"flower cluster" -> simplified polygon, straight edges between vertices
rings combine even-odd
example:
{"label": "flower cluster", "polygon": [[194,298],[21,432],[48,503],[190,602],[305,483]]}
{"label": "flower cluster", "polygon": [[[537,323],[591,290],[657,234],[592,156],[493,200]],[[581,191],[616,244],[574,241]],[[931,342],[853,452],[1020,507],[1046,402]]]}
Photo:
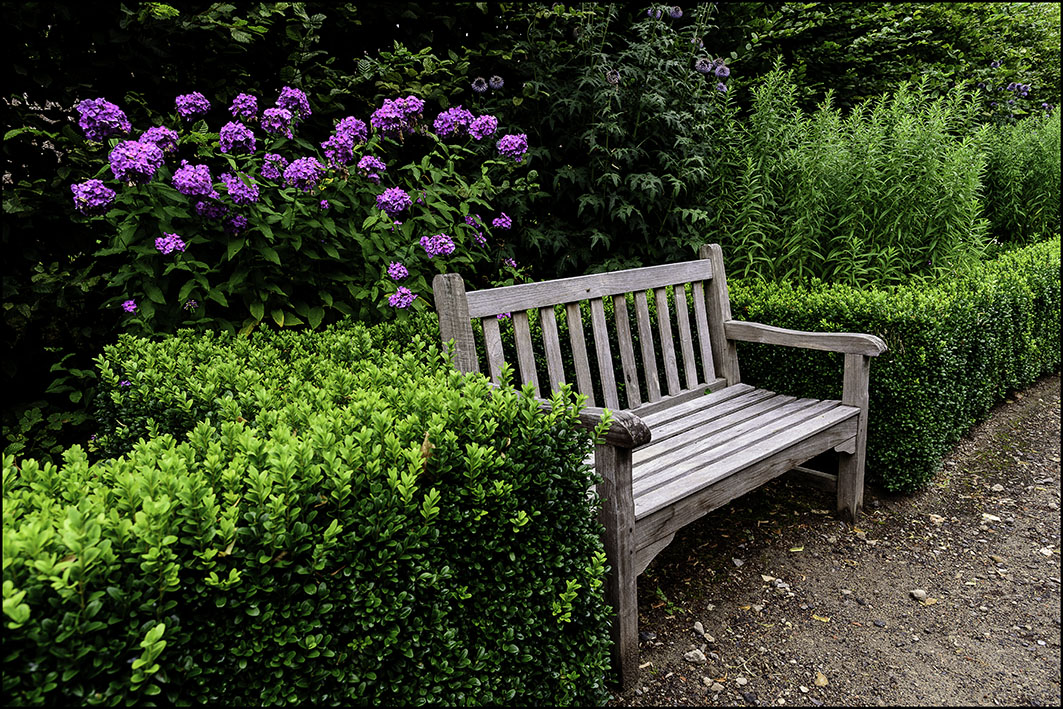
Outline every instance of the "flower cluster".
{"label": "flower cluster", "polygon": [[222,218],[228,211],[228,207],[216,201],[198,201],[194,207],[196,214],[208,220],[216,220]]}
{"label": "flower cluster", "polygon": [[128,299],[121,304],[122,310],[128,313],[132,313],[136,311],[138,307],[134,299]]}
{"label": "flower cluster", "polygon": [[182,194],[189,196],[216,196],[210,171],[206,164],[190,165],[187,160],[183,160],[180,168],[175,171],[172,178],[173,186]]}
{"label": "flower cluster", "polygon": [[134,141],[124,141],[117,144],[109,155],[109,162],[113,173],[116,179],[123,182],[136,183],[145,183],[150,181],[164,161],[163,153],[155,143]]}
{"label": "flower cluster", "polygon": [[380,173],[386,171],[386,164],[375,156],[367,155],[361,158],[357,165],[357,169],[363,173],[370,181],[379,184],[381,177]]}
{"label": "flower cluster", "polygon": [[527,152],[528,147],[526,134],[504,135],[497,143],[498,154],[512,158],[518,163],[520,163],[523,155]]}
{"label": "flower cluster", "polygon": [[76,109],[80,115],[79,124],[87,139],[93,141],[101,141],[113,136],[128,133],[131,129],[131,124],[122,110],[116,105],[102,98],[84,100],[77,104]]}
{"label": "flower cluster", "polygon": [[387,269],[387,273],[388,277],[395,281],[397,281],[405,278],[409,275],[406,267],[402,263],[396,262],[391,262]]}
{"label": "flower cluster", "polygon": [[221,153],[230,153],[238,151],[244,151],[250,153],[254,153],[256,141],[253,132],[240,122],[230,121],[219,131],[219,144]]}
{"label": "flower cluster", "polygon": [[397,187],[393,187],[386,190],[376,198],[378,208],[387,213],[390,217],[394,217],[406,209],[412,206],[412,201],[409,195],[403,190]]}
{"label": "flower cluster", "polygon": [[370,121],[371,125],[385,135],[393,133],[399,135],[416,133],[418,121],[425,105],[423,100],[412,95],[405,98],[385,99],[384,104],[372,114]]}
{"label": "flower cluster", "polygon": [[259,187],[246,174],[242,173],[235,175],[228,173],[224,173],[219,178],[225,183],[228,193],[235,204],[251,204],[259,201]]}
{"label": "flower cluster", "polygon": [[275,153],[267,153],[264,157],[263,163],[260,169],[260,175],[266,179],[275,181],[281,179],[283,170],[287,167],[288,163],[287,159],[280,155]]}
{"label": "flower cluster", "polygon": [[297,187],[303,191],[307,192],[315,188],[324,176],[325,168],[315,157],[303,157],[293,160],[284,170],[283,175],[286,185]]}
{"label": "flower cluster", "polygon": [[403,309],[408,308],[418,296],[404,286],[400,286],[395,293],[388,297],[389,304],[393,307]]}
{"label": "flower cluster", "polygon": [[177,96],[175,101],[179,115],[186,120],[191,120],[198,115],[207,113],[210,109],[210,103],[201,92],[194,92],[189,94]]}
{"label": "flower cluster", "polygon": [[282,88],[280,95],[275,104],[280,108],[288,110],[296,120],[302,120],[312,115],[308,99],[304,91],[294,88],[286,86]]}
{"label": "flower cluster", "polygon": [[344,133],[351,134],[357,143],[365,143],[368,139],[368,131],[367,126],[364,121],[352,116],[348,116],[338,122],[335,129],[337,133]]}
{"label": "flower cluster", "polygon": [[498,123],[497,118],[491,115],[482,115],[473,120],[468,129],[469,134],[475,139],[479,141],[488,136],[492,135],[497,131]]}
{"label": "flower cluster", "polygon": [[156,238],[155,243],[156,249],[163,254],[169,254],[175,251],[185,252],[186,244],[180,236],[174,233],[164,233],[163,237]]}
{"label": "flower cluster", "polygon": [[425,236],[420,239],[421,244],[429,258],[448,255],[454,252],[455,246],[453,239],[445,234],[438,234],[430,237]]}
{"label": "flower cluster", "polygon": [[512,219],[504,213],[502,213],[492,221],[492,226],[496,228],[505,229],[510,229],[512,225]]}
{"label": "flower cluster", "polygon": [[105,214],[113,203],[116,195],[115,191],[105,186],[101,179],[89,179],[82,183],[71,185],[75,206],[78,212],[84,215],[89,216]]}
{"label": "flower cluster", "polygon": [[456,134],[460,135],[466,132],[469,128],[474,118],[473,114],[459,105],[450,108],[438,115],[433,124],[434,129],[437,135],[441,137],[447,137]]}
{"label": "flower cluster", "polygon": [[255,96],[240,92],[234,100],[230,108],[230,112],[234,118],[241,118],[246,121],[250,121],[256,119],[258,108],[257,98]]}
{"label": "flower cluster", "polygon": [[249,221],[244,215],[233,215],[224,223],[224,229],[227,234],[234,235],[239,234],[247,228]]}
{"label": "flower cluster", "polygon": [[330,210],[331,206],[327,199],[322,199],[319,203],[319,209],[323,211]]}
{"label": "flower cluster", "polygon": [[165,126],[155,126],[145,131],[140,137],[139,142],[153,143],[162,150],[164,154],[168,154],[176,152],[178,145],[178,134],[173,130]]}
{"label": "flower cluster", "polygon": [[261,120],[261,125],[264,131],[271,134],[283,134],[289,139],[293,139],[293,134],[291,128],[292,120],[292,116],[291,112],[283,108],[269,108],[264,111]]}

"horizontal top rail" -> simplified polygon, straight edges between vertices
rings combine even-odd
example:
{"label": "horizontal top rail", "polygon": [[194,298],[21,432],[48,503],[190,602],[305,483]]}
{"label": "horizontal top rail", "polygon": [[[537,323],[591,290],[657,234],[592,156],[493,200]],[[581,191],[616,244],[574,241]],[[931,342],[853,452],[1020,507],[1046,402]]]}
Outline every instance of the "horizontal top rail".
{"label": "horizontal top rail", "polygon": [[534,283],[522,284],[466,293],[470,318],[479,318],[507,312],[518,311],[598,298],[696,281],[704,281],[712,278],[712,263],[706,259],[602,273]]}

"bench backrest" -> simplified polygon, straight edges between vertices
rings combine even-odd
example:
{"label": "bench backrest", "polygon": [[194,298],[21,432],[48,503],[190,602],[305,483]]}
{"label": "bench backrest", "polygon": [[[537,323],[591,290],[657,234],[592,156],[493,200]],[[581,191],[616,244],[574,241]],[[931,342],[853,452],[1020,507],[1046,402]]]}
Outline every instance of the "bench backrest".
{"label": "bench backrest", "polygon": [[[538,311],[549,390],[555,390],[562,382],[571,381],[564,367],[555,306],[564,306],[576,386],[588,399],[587,405],[618,409],[655,408],[652,404],[672,402],[739,382],[739,372],[734,346],[724,335],[723,323],[732,319],[720,247],[714,244],[701,247],[699,260],[468,292],[458,274],[440,274],[432,282],[443,342],[454,340],[454,363],[464,372],[481,371],[471,321],[481,321],[487,373],[497,383],[505,359],[498,316],[508,313],[512,319],[517,363],[521,382],[533,386],[536,397],[541,395],[529,314]],[[610,329],[616,336],[626,401],[621,405],[610,342]],[[595,401],[588,342],[595,352],[602,401]],[[591,339],[585,337],[580,301],[589,302]],[[615,329],[606,320],[605,299],[612,299]],[[632,294],[637,338],[633,338],[632,319],[628,309],[628,294]],[[687,301],[687,283],[692,297],[693,318]],[[650,312],[649,298],[656,304],[656,317]],[[672,290],[674,308],[669,307],[668,290]],[[673,308],[677,335],[673,335]],[[659,363],[654,342],[659,345]]]}

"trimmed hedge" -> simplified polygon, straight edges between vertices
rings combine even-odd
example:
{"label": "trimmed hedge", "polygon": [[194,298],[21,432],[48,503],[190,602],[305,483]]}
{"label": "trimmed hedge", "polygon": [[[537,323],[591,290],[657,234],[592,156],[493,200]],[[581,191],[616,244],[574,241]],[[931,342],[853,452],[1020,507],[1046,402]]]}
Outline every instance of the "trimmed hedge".
{"label": "trimmed hedge", "polygon": [[91,464],[80,446],[67,450],[62,467],[4,456],[4,704],[384,704],[605,704],[609,614],[601,589],[606,569],[594,499],[587,494],[595,475],[583,462],[592,436],[578,426],[576,397],[559,393],[549,414],[508,385],[494,391],[482,376],[463,377],[422,342],[405,353],[363,359],[366,331],[356,326],[300,339],[280,334],[252,342],[241,370],[233,353],[245,347],[235,338],[184,335],[158,344],[130,338],[108,352],[137,366],[122,373],[132,386],[117,388],[116,413],[162,410],[172,417],[152,425],[182,427],[187,417],[204,416],[180,442],[169,431],[135,443],[128,455]]}
{"label": "trimmed hedge", "polygon": [[[939,467],[945,452],[1011,390],[1026,386],[1041,375],[1058,369],[1060,362],[1060,239],[1055,239],[1013,251],[980,265],[968,274],[932,285],[899,286],[866,290],[819,283],[807,286],[739,279],[729,280],[733,317],[794,329],[877,334],[885,340],[890,350],[872,361],[867,466],[868,476],[892,492],[909,492],[925,487]],[[808,396],[837,398],[841,395],[842,359],[840,355],[746,343],[738,344],[743,380],[760,386]]]}

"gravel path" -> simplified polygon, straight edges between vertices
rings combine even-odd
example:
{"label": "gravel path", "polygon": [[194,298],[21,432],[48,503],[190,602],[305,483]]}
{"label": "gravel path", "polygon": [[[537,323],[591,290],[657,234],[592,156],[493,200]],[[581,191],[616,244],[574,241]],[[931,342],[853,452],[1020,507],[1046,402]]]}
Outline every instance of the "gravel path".
{"label": "gravel path", "polygon": [[1060,378],[1057,373],[1010,397],[952,451],[930,489],[911,496],[893,496],[871,488],[865,494],[866,513],[855,528],[833,518],[833,495],[782,478],[687,527],[639,578],[640,676],[637,686],[612,698],[608,706],[735,705],[951,706],[1060,705]]}

